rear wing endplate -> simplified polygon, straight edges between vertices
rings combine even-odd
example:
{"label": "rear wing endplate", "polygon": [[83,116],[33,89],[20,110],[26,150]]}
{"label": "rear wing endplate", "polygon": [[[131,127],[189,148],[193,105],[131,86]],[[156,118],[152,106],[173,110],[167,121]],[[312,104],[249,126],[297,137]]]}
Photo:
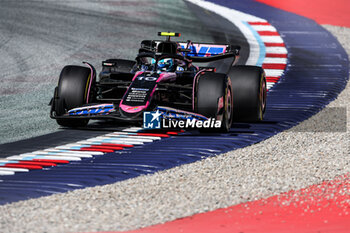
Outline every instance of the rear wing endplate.
{"label": "rear wing endplate", "polygon": [[241,46],[237,46],[226,44],[222,44],[202,43],[198,43],[194,42],[189,44],[188,48],[186,48],[187,46],[187,42],[181,42],[179,43],[182,49],[189,49],[187,50],[191,52],[183,52],[185,56],[190,57],[208,57],[216,55],[223,55],[228,53],[232,53],[235,55],[239,55],[240,47]]}
{"label": "rear wing endplate", "polygon": [[[236,45],[222,44],[209,43],[187,42],[176,42],[179,46],[178,52],[181,52],[183,56],[195,62],[206,62],[232,57],[238,56],[241,47]],[[164,42],[160,40],[144,40],[141,44],[140,52],[144,52],[151,51],[155,52],[157,47],[159,43]]]}

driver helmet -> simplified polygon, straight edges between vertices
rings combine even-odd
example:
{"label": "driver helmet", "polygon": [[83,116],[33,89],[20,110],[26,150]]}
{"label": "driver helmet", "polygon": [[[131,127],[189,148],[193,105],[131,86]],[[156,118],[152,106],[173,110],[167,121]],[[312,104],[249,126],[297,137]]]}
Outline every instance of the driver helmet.
{"label": "driver helmet", "polygon": [[[159,60],[157,66],[157,70],[169,72],[173,70],[174,70],[174,65],[175,67],[174,60],[171,58],[167,58]],[[156,63],[155,62],[154,58],[153,60],[152,58],[152,64]]]}

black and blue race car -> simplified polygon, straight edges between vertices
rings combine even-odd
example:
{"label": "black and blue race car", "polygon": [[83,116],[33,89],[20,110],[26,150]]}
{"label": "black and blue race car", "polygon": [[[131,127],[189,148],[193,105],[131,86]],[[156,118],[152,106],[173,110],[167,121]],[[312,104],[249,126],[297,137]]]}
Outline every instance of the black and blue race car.
{"label": "black and blue race car", "polygon": [[[102,70],[97,77],[96,69],[91,64],[84,62],[85,66],[68,65],[63,68],[60,75],[58,85],[55,89],[51,104],[50,117],[55,119],[59,125],[67,127],[79,127],[86,126],[90,119],[113,119],[117,121],[142,122],[144,111],[160,111],[164,116],[181,117],[185,116],[200,120],[211,118],[221,122],[221,126],[218,131],[226,132],[230,129],[232,122],[253,122],[263,120],[266,104],[266,80],[264,71],[261,67],[253,66],[239,66],[235,65],[239,57],[240,46],[225,44],[199,43],[190,41],[182,42],[171,41],[171,37],[179,37],[180,33],[166,32],[159,32],[158,36],[165,36],[166,40],[143,40],[135,60],[115,59],[109,59],[102,62]],[[225,72],[217,72],[216,67],[209,65],[215,62],[224,62],[229,65]]]}

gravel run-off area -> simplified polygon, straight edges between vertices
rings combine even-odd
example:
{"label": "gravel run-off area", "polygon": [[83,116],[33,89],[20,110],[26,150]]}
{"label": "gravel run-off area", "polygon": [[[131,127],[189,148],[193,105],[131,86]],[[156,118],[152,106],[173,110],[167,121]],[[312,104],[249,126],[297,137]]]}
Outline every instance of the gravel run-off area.
{"label": "gravel run-off area", "polygon": [[[9,204],[0,207],[0,228],[2,232],[73,232],[119,230],[134,229],[168,221],[198,213],[234,205],[240,203],[260,199],[291,190],[303,188],[350,172],[349,139],[349,122],[343,122],[349,119],[350,93],[349,83],[343,92],[321,112],[297,126],[260,143],[224,154],[150,175],[143,176],[109,185],[101,186]],[[350,42],[346,39],[350,37],[350,29],[334,26],[324,25],[324,27],[335,35],[349,54],[350,52]]]}

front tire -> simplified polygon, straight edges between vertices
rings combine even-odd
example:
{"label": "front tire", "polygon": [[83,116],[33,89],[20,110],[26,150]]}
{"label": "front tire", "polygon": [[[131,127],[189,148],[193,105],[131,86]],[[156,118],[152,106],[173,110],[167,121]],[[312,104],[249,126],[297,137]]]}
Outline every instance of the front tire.
{"label": "front tire", "polygon": [[[91,73],[90,69],[85,67],[79,66],[73,66],[69,65],[71,66],[66,66],[62,69],[59,80],[58,85],[55,91],[55,98],[54,109],[56,116],[61,116],[69,110],[87,103],[88,99],[92,99],[94,95],[92,92],[92,86],[91,89],[91,94],[89,87],[91,77]],[[56,119],[57,123],[62,126],[67,127],[78,127],[87,126],[89,119]]]}
{"label": "front tire", "polygon": [[264,70],[260,67],[254,66],[235,66],[230,69],[228,76],[229,76],[231,80],[233,92],[233,120],[236,122],[255,122],[262,121],[263,117],[266,107],[266,98],[267,92],[266,79]]}
{"label": "front tire", "polygon": [[208,72],[200,76],[197,83],[196,88],[195,111],[200,114],[210,118],[221,120],[221,128],[214,131],[225,132],[229,132],[232,123],[233,99],[231,82],[227,75],[225,74]]}

